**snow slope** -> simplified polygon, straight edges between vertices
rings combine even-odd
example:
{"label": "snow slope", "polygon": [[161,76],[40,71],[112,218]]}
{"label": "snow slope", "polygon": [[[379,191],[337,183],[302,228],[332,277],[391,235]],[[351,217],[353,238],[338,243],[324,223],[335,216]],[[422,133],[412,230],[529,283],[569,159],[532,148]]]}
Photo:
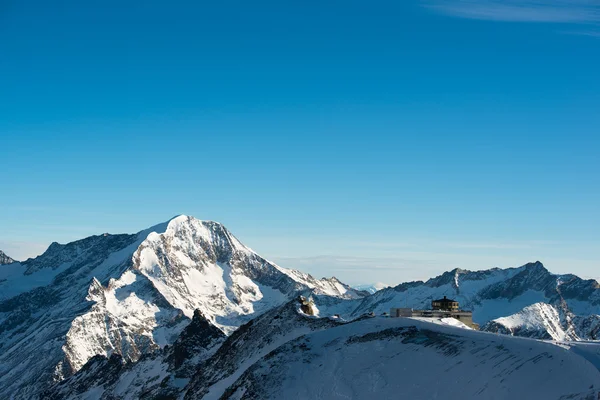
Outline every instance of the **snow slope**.
{"label": "snow slope", "polygon": [[590,338],[597,341],[600,337],[600,315],[580,316],[574,316],[563,308],[544,303],[537,303],[530,306],[526,307],[518,313],[505,317],[494,319],[481,328],[486,331],[511,335],[529,337],[541,339],[549,339],[559,341],[565,341],[582,340],[582,338]]}
{"label": "snow slope", "polygon": [[484,326],[482,330],[499,333],[513,335],[531,337],[542,339],[551,339],[561,341],[575,340],[577,337],[564,330],[561,324],[561,320],[557,309],[550,305],[545,303],[536,303],[523,309],[519,312],[510,316],[494,319]]}
{"label": "snow slope", "polygon": [[[142,233],[138,235],[119,235],[95,236],[65,245],[52,244],[42,256],[24,262],[8,265],[10,270],[0,285],[0,352],[0,398],[31,398],[48,383],[63,376],[69,370],[63,368],[66,356],[62,348],[73,321],[78,316],[85,313],[93,304],[85,301],[94,276],[98,281],[105,281],[112,276],[119,276],[130,266],[131,254],[146,237]],[[4,268],[0,268],[0,274],[6,272]]]}
{"label": "snow slope", "polygon": [[[308,399],[315,398],[340,399],[395,398],[401,393],[403,398],[412,399],[505,399],[509,398],[522,399],[582,399],[595,398],[600,392],[600,372],[594,364],[600,357],[591,349],[576,351],[534,340],[485,333],[404,318],[386,318],[376,317],[305,335],[281,346],[254,364],[226,392],[224,398],[235,399]],[[187,398],[195,398],[189,392]]]}
{"label": "snow slope", "polygon": [[300,305],[295,299],[278,308],[274,309],[250,322],[231,335],[214,356],[208,359],[198,367],[198,371],[185,389],[188,398],[219,399],[233,382],[258,360],[271,352],[281,345],[304,334],[341,325],[343,321],[327,318],[319,318],[307,315],[300,310]]}
{"label": "snow slope", "polygon": [[91,359],[74,375],[58,383],[44,392],[40,397],[46,400],[75,399],[89,399],[108,398],[112,396],[120,399],[157,398],[173,398],[188,383],[190,378],[196,370],[196,366],[214,353],[226,338],[222,331],[212,325],[201,312],[196,311],[191,323],[183,330],[173,345],[141,358],[137,363],[126,363],[120,355],[113,353],[109,358],[97,355]]}

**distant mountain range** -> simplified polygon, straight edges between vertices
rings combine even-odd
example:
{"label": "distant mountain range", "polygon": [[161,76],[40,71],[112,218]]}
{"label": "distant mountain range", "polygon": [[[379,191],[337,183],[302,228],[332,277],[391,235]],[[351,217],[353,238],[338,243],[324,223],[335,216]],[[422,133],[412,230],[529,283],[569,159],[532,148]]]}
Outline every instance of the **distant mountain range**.
{"label": "distant mountain range", "polygon": [[[426,322],[404,322],[367,318],[371,311],[379,315],[393,307],[429,308],[432,299],[447,296],[460,302],[461,308],[472,310],[474,320],[489,332],[563,341],[596,340],[600,326],[600,285],[595,281],[581,279],[573,275],[554,275],[537,262],[517,268],[480,271],[453,270],[424,282],[404,283],[392,288],[373,285],[352,288],[335,278],[321,279],[271,263],[248,248],[219,223],[181,216],[135,234],[98,235],[67,244],[52,243],[43,255],[19,263],[11,259],[0,268],[0,398],[29,399],[114,398],[228,398],[260,398],[259,393],[298,393],[315,394],[299,381],[276,392],[271,389],[292,379],[287,364],[302,372],[302,359],[293,355],[307,346],[311,360],[336,360],[339,353],[352,360],[354,350],[374,351],[372,347],[384,349],[391,337],[400,338],[401,343],[411,346],[430,337],[458,334],[452,328],[429,327]],[[449,348],[460,347],[456,354],[475,350],[448,338],[431,342],[431,362],[440,362]],[[583,367],[581,380],[564,385],[567,394],[590,393],[576,385],[583,379],[591,384]],[[496,346],[494,339],[485,339],[485,334],[473,333],[482,346]],[[318,361],[324,365],[322,373],[323,384],[334,371],[326,361]],[[265,380],[262,370],[277,367],[277,374]],[[390,351],[409,354],[417,349],[391,347]],[[340,393],[362,396],[364,392],[354,387]],[[387,376],[379,367],[369,370],[370,376]],[[306,379],[318,379],[310,371],[320,366],[314,363],[306,373]],[[520,341],[504,355],[515,358]],[[588,351],[574,344],[567,345],[580,355]],[[367,362],[381,363],[383,359],[375,356]],[[455,360],[469,364],[465,354]],[[535,347],[537,355],[551,350]],[[345,369],[347,374],[358,374],[356,369]],[[329,353],[344,343],[337,353]],[[316,347],[307,344],[314,338]]]}
{"label": "distant mountain range", "polygon": [[378,291],[392,286],[383,283],[377,282],[379,283],[357,285],[353,286],[354,289],[367,292],[370,294],[372,294]]}
{"label": "distant mountain range", "polygon": [[[495,332],[499,330],[498,325],[503,323],[497,319],[519,313],[533,313],[533,309],[522,310],[527,307],[539,303],[546,304],[544,310],[555,309],[551,317],[544,317],[537,321],[546,321],[550,318],[572,339],[594,339],[598,337],[600,306],[600,284],[594,280],[584,280],[574,275],[559,275],[550,273],[539,261],[517,268],[471,271],[456,269],[424,282],[419,281],[400,284],[395,287],[381,290],[368,297],[333,306],[335,312],[348,318],[352,318],[367,312],[383,313],[394,307],[406,307],[422,309],[430,308],[431,300],[445,296],[458,300],[462,309],[473,311],[473,320],[483,327]],[[528,329],[508,329],[501,332],[525,336],[539,336]],[[539,329],[544,329],[545,324],[541,324]],[[498,323],[486,325],[494,320]]]}

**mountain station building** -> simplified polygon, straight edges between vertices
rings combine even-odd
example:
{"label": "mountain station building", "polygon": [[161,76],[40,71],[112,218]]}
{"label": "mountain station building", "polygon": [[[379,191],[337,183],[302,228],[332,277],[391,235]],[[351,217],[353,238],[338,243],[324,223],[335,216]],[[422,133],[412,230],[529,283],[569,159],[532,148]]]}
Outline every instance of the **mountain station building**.
{"label": "mountain station building", "polygon": [[460,310],[458,302],[443,296],[445,298],[431,301],[431,310],[417,310],[410,308],[391,308],[390,313],[390,317],[394,318],[403,317],[437,318],[454,318],[460,321],[464,324],[472,328],[478,330],[480,326],[472,321],[472,312],[468,311]]}

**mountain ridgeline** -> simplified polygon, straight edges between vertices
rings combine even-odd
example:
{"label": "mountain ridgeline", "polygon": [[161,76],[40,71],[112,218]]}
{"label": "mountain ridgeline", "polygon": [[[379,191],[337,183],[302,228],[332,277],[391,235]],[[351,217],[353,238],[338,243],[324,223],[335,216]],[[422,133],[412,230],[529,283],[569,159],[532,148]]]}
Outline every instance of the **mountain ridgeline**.
{"label": "mountain ridgeline", "polygon": [[[571,275],[553,275],[539,261],[516,268],[479,271],[453,270],[424,282],[413,282],[367,291],[351,288],[335,278],[317,279],[308,274],[278,266],[249,249],[219,223],[181,216],[135,234],[101,234],[67,244],[52,243],[43,255],[18,263],[0,252],[0,300],[0,398],[23,399],[100,399],[299,398],[343,396],[359,398],[370,392],[386,396],[398,389],[398,383],[380,368],[387,355],[378,352],[383,349],[412,357],[422,355],[431,363],[472,373],[491,356],[513,361],[503,367],[507,377],[481,368],[482,379],[490,379],[490,386],[472,386],[473,393],[511,393],[510,385],[517,385],[528,397],[559,392],[574,399],[594,395],[600,386],[596,347],[585,347],[581,340],[596,341],[600,330],[600,284]],[[548,370],[559,369],[555,345],[540,343],[530,348],[527,358],[519,351],[528,346],[516,338],[507,345],[493,335],[426,322],[377,317],[393,307],[430,308],[431,300],[445,296],[458,300],[462,308],[473,311],[473,319],[490,333],[569,342],[559,361],[579,370],[579,376],[556,376],[556,385],[535,391],[535,384],[543,377],[528,366],[536,359]],[[460,378],[447,381],[448,398],[460,398]],[[532,378],[527,385],[518,380],[514,363],[522,363]],[[422,398],[434,397],[436,388],[422,382]],[[416,372],[426,374],[426,364],[414,368],[413,382],[420,382]],[[393,358],[393,368],[407,368],[400,359]],[[377,380],[364,382],[366,371]],[[367,365],[362,373],[351,365]],[[335,379],[338,369],[348,376]],[[483,348],[487,350],[476,356],[468,355]],[[269,369],[277,369],[277,375],[266,374]],[[325,388],[335,382],[337,389]],[[303,379],[293,378],[297,371]]]}
{"label": "mountain ridgeline", "polygon": [[[600,284],[594,280],[584,280],[572,274],[562,275],[552,274],[539,262],[533,262],[518,268],[496,269],[475,272],[459,269],[452,270],[425,282],[414,282],[404,283],[392,288],[383,289],[359,301],[355,301],[356,307],[347,309],[348,315],[352,317],[373,311],[377,313],[387,312],[392,307],[430,308],[431,300],[445,296],[456,299],[460,304],[462,309],[473,311],[473,320],[481,325],[484,330],[514,334],[518,332],[523,336],[539,337],[540,332],[533,333],[529,330],[498,330],[498,319],[522,312],[526,307],[536,304],[546,304],[545,308],[555,311],[545,319],[551,318],[567,335],[554,335],[548,331],[542,336],[559,340],[563,338],[578,339],[594,339],[598,337],[600,306]],[[545,329],[543,324],[538,324],[536,328]]]}

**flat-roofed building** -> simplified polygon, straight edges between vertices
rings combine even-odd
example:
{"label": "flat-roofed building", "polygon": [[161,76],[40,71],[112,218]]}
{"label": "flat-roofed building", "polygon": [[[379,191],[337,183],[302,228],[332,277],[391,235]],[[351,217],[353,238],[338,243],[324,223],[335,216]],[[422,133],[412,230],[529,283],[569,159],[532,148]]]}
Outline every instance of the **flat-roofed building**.
{"label": "flat-roofed building", "polygon": [[412,317],[414,312],[415,311],[411,308],[391,308],[390,312],[390,316],[393,317]]}

